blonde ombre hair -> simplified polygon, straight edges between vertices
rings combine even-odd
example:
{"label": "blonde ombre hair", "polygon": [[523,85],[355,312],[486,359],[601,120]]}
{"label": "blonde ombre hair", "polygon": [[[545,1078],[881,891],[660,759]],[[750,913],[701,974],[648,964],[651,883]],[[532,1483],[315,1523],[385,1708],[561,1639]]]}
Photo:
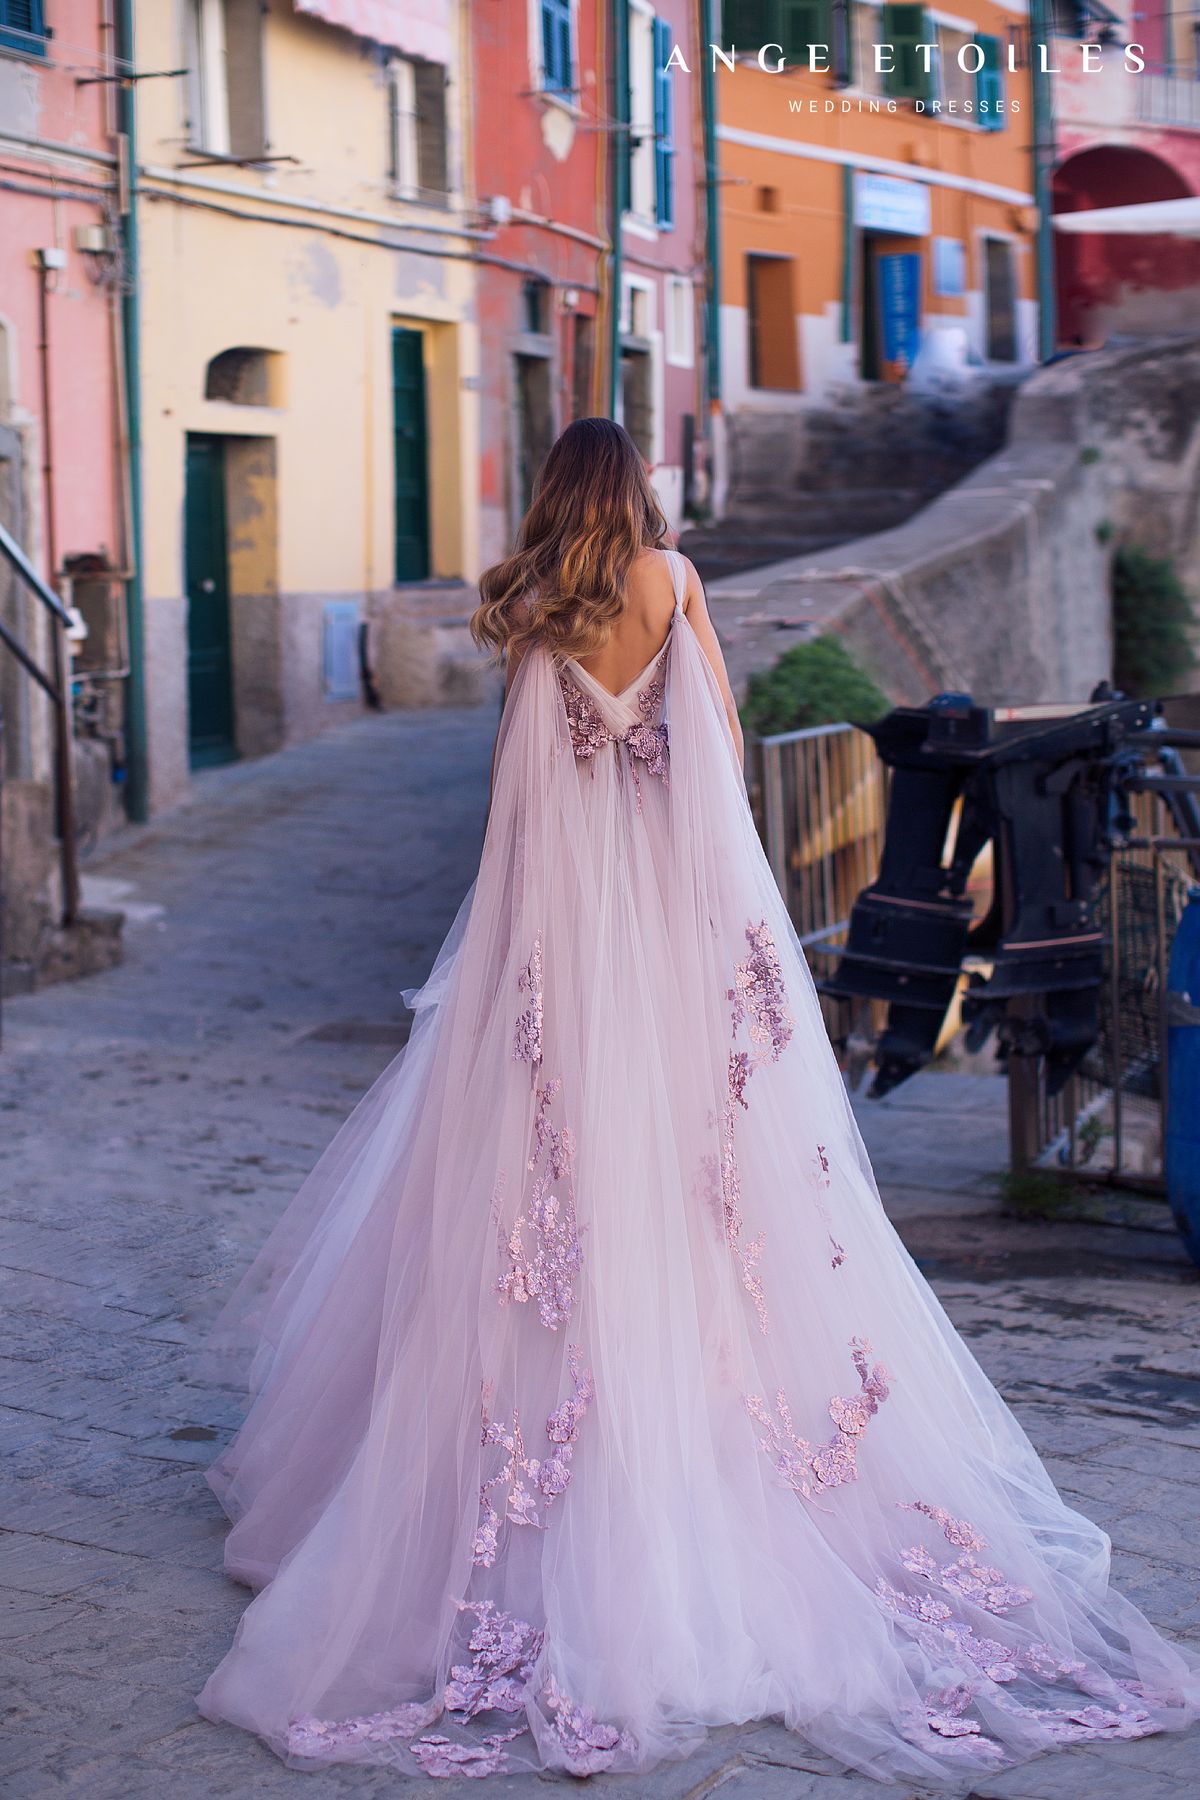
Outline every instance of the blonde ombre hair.
{"label": "blonde ombre hair", "polygon": [[481,601],[470,622],[475,642],[502,654],[538,641],[559,656],[582,657],[601,649],[625,607],[625,580],[640,551],[664,545],[669,528],[635,444],[623,428],[606,418],[584,418],[569,425],[555,441],[536,479],[532,503],[520,526],[513,554],[484,572],[480,582]]}

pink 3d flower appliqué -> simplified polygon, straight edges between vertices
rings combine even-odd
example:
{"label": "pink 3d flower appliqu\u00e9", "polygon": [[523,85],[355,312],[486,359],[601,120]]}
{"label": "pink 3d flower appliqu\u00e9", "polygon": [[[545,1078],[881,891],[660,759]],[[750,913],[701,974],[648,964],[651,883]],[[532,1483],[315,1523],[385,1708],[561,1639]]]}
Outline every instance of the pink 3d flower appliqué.
{"label": "pink 3d flower appliqu\u00e9", "polygon": [[[527,1163],[533,1179],[523,1210],[513,1223],[504,1249],[509,1265],[495,1283],[502,1301],[536,1303],[542,1323],[554,1331],[569,1317],[575,1301],[575,1285],[582,1268],[582,1253],[576,1216],[573,1183],[575,1145],[569,1126],[556,1127],[549,1122],[552,1106],[563,1086],[557,1076],[538,1091],[538,1103],[534,1123],[534,1152]],[[532,1234],[533,1248],[526,1246],[525,1230]]]}
{"label": "pink 3d flower appliqu\u00e9", "polygon": [[[544,1529],[544,1516],[555,1499],[565,1491],[571,1478],[572,1455],[582,1420],[595,1391],[591,1372],[582,1370],[580,1346],[571,1344],[568,1352],[573,1391],[546,1418],[545,1431],[552,1448],[542,1459],[529,1455],[519,1417],[515,1411],[511,1427],[488,1418],[489,1392],[485,1389],[481,1443],[504,1452],[500,1468],[480,1487],[480,1519],[473,1545],[473,1561],[476,1567],[491,1568],[496,1561],[500,1528],[505,1519],[515,1525]],[[498,1507],[492,1496],[504,1488],[503,1505]]]}
{"label": "pink 3d flower appliqu\u00e9", "polygon": [[815,1491],[846,1485],[857,1479],[858,1442],[889,1393],[885,1366],[870,1361],[872,1353],[868,1340],[856,1338],[851,1343],[852,1360],[860,1379],[860,1392],[852,1397],[832,1396],[827,1409],[837,1429],[833,1438],[815,1447],[797,1433],[787,1395],[782,1389],[777,1393],[774,1416],[761,1396],[746,1396],[744,1403],[751,1418],[764,1430],[759,1446],[771,1460],[783,1481],[799,1498],[812,1499]]}

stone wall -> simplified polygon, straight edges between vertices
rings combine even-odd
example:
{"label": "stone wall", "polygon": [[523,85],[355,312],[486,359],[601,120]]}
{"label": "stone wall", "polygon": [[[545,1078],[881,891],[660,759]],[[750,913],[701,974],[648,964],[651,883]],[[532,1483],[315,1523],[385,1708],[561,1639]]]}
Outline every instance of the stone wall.
{"label": "stone wall", "polygon": [[944,689],[969,691],[982,702],[1086,699],[1093,685],[1111,672],[1110,568],[1116,546],[1130,542],[1173,559],[1186,584],[1200,592],[1200,342],[1200,337],[1070,358],[1033,375],[1015,399],[1007,446],[903,526],[713,584],[709,597],[736,687],[796,642],[828,630],[840,634],[896,701],[917,703]]}

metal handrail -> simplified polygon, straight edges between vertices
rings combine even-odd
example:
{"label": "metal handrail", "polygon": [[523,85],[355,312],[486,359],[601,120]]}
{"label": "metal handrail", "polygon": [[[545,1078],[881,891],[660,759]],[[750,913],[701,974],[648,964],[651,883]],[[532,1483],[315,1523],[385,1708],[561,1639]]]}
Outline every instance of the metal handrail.
{"label": "metal handrail", "polygon": [[70,663],[66,632],[75,623],[69,610],[38,572],[6,527],[0,522],[0,553],[47,611],[53,622],[53,674],[48,674],[4,622],[0,619],[0,640],[48,697],[55,712],[55,783],[62,880],[62,924],[71,925],[78,916],[80,899],[74,801]]}

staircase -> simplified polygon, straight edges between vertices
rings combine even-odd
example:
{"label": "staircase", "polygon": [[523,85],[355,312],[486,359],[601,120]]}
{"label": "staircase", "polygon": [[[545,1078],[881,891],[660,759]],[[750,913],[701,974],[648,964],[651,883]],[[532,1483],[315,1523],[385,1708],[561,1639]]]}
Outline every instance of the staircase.
{"label": "staircase", "polygon": [[933,398],[887,384],[843,390],[827,403],[791,413],[741,410],[727,414],[729,486],[725,515],[719,522],[685,531],[679,543],[706,581],[820,550],[853,538],[900,525],[1002,446],[1017,376],[976,381],[962,396]]}

